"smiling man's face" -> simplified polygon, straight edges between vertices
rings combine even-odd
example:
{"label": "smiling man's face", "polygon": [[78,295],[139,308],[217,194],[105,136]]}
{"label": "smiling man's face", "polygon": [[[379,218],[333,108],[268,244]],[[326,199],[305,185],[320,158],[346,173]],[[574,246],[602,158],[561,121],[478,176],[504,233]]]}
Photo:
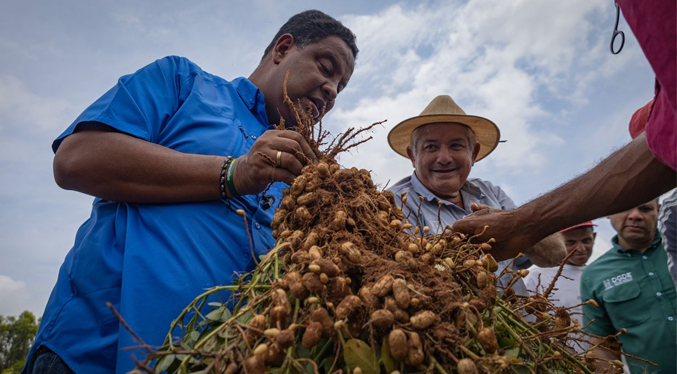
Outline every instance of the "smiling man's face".
{"label": "smiling man's face", "polygon": [[411,146],[407,148],[407,153],[416,170],[416,174],[421,183],[439,198],[452,201],[457,197],[470,172],[479,151],[479,145],[472,144],[471,136],[472,132],[466,125],[447,123],[437,123],[423,126],[415,130],[412,136],[413,141]]}
{"label": "smiling man's face", "polygon": [[592,254],[596,234],[593,230],[592,226],[588,226],[584,227],[579,227],[561,233],[564,240],[567,253],[569,253],[576,249],[576,253],[570,257],[566,263],[577,266],[584,266],[587,262]]}

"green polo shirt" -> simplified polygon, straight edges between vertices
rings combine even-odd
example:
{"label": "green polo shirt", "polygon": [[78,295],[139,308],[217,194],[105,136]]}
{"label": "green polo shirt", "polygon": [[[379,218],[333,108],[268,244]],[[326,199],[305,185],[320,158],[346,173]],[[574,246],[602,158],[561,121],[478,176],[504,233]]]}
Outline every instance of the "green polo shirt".
{"label": "green polo shirt", "polygon": [[598,308],[588,305],[583,305],[584,325],[594,319],[592,323],[585,331],[596,335],[605,336],[617,333],[622,328],[627,328],[627,333],[619,337],[623,344],[623,351],[656,363],[656,367],[628,358],[627,362],[632,373],[656,373],[667,374],[677,373],[677,333],[676,317],[677,292],[667,267],[667,254],[663,247],[659,232],[650,246],[643,252],[631,249],[625,250],[617,245],[617,236],[612,239],[614,247],[584,269],[581,281],[581,300],[594,299],[599,304]]}

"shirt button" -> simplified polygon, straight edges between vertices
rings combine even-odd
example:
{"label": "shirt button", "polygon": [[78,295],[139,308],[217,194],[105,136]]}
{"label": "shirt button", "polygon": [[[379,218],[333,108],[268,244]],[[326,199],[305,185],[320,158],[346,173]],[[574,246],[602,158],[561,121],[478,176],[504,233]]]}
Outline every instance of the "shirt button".
{"label": "shirt button", "polygon": [[656,292],[656,294],[658,297],[662,296],[662,293],[660,292]]}
{"label": "shirt button", "polygon": [[251,136],[252,139],[256,139],[258,137],[254,135]]}
{"label": "shirt button", "polygon": [[650,275],[648,276],[654,276],[654,273],[652,272],[647,273]]}
{"label": "shirt button", "polygon": [[668,319],[669,321],[673,321],[675,319],[671,316],[669,316]]}
{"label": "shirt button", "polygon": [[255,223],[256,230],[257,229],[261,230],[259,229],[261,229],[261,225],[259,223]]}
{"label": "shirt button", "polygon": [[642,256],[642,258],[646,260],[648,257],[646,256]]}

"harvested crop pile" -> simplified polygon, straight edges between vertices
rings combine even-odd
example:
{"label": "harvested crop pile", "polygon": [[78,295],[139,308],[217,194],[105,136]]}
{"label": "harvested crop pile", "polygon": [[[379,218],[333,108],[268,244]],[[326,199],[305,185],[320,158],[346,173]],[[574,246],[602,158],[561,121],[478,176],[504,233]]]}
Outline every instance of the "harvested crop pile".
{"label": "harvested crop pile", "polygon": [[[526,298],[517,296],[509,288],[498,295],[495,271],[498,265],[490,254],[491,243],[476,243],[470,238],[458,233],[435,235],[407,220],[409,212],[399,209],[391,192],[378,190],[366,169],[342,169],[335,159],[336,155],[360,143],[354,139],[365,130],[349,130],[327,144],[328,135],[304,113],[298,113],[299,130],[317,152],[319,163],[307,166],[286,192],[271,223],[279,245],[262,259],[257,268],[235,285],[215,288],[196,298],[177,319],[171,329],[181,329],[182,337],[168,337],[165,348],[149,352],[136,370],[140,372],[215,373],[478,373],[590,373],[595,364],[589,354],[577,354],[565,346],[580,338],[580,327],[573,322],[567,310],[554,307],[544,295]],[[231,291],[229,300],[213,304],[213,296],[225,290]],[[512,275],[517,279],[526,275],[526,270]]]}

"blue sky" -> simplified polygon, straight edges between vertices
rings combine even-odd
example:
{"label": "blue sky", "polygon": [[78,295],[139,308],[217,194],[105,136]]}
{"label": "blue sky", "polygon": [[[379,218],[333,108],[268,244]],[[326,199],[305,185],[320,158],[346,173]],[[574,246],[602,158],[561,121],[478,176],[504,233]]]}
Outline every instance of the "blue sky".
{"label": "blue sky", "polygon": [[[467,113],[486,117],[497,123],[506,142],[475,166],[470,176],[488,179],[504,188],[517,204],[522,204],[580,174],[630,140],[627,123],[634,110],[649,101],[653,94],[653,75],[627,25],[621,20],[620,29],[625,31],[626,41],[622,54],[613,56],[608,49],[615,18],[614,2],[605,0],[544,1],[540,0],[401,1],[211,1],[88,1],[7,0],[0,2],[0,125],[0,315],[16,315],[26,309],[41,315],[65,254],[71,248],[77,227],[88,218],[92,197],[59,189],[53,181],[51,142],[93,101],[115,84],[118,77],[132,72],[155,59],[168,55],[186,56],[206,70],[228,79],[250,75],[275,32],[291,15],[306,9],[320,9],[341,20],[355,32],[361,50],[351,82],[339,97],[335,110],[323,121],[334,133],[388,119],[372,134],[375,139],[340,160],[343,165],[370,169],[377,184],[393,183],[412,172],[411,163],[390,150],[386,140],[387,131],[402,120],[418,114],[437,94],[450,94]],[[607,250],[613,231],[605,218],[596,220],[598,235],[594,257]]]}

